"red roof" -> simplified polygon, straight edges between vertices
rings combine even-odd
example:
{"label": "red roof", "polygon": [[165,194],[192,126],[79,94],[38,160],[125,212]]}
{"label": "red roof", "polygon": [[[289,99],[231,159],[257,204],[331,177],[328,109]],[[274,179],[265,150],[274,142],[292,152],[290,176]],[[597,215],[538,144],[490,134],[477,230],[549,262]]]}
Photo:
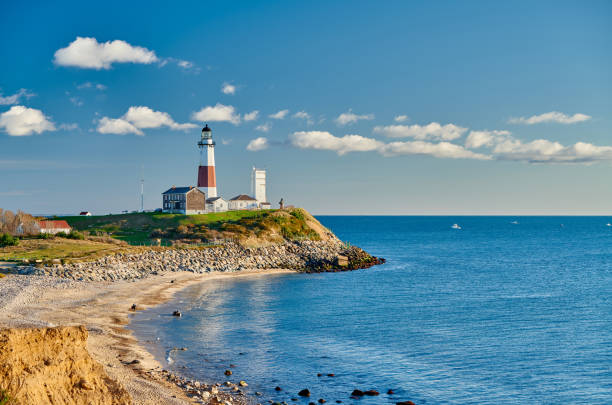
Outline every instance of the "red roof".
{"label": "red roof", "polygon": [[41,229],[71,229],[71,228],[68,223],[64,220],[55,220],[51,221],[38,221],[38,224]]}

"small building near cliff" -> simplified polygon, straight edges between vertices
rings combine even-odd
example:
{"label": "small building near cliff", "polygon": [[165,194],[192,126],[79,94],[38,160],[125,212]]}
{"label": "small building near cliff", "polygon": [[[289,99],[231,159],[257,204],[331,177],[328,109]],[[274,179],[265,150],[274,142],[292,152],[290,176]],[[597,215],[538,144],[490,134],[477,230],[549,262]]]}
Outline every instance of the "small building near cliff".
{"label": "small building near cliff", "polygon": [[56,234],[62,232],[67,233],[65,234],[71,233],[72,229],[68,223],[64,220],[47,220],[43,221],[38,221],[38,225],[41,234]]}
{"label": "small building near cliff", "polygon": [[176,187],[174,186],[163,193],[162,194],[162,207],[164,213],[175,213],[187,215],[202,214],[206,213],[206,199],[205,193],[192,186],[184,187]]}
{"label": "small building near cliff", "polygon": [[223,212],[228,211],[228,202],[221,197],[211,197],[206,200],[206,204],[207,212]]}
{"label": "small building near cliff", "polygon": [[247,210],[258,209],[259,205],[257,200],[245,194],[241,194],[229,200],[229,210]]}

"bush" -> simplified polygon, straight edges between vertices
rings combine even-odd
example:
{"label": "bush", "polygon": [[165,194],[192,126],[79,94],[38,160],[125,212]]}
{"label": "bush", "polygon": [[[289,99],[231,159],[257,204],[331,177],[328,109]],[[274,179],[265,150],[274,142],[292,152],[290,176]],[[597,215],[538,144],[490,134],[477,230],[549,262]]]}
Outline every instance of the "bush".
{"label": "bush", "polygon": [[14,246],[18,245],[19,241],[19,239],[14,237],[11,235],[7,233],[2,233],[4,234],[0,234],[0,247],[10,246]]}
{"label": "bush", "polygon": [[69,236],[64,232],[59,232],[54,235],[57,237],[67,238]]}
{"label": "bush", "polygon": [[74,230],[73,230],[66,236],[69,239],[82,240],[86,239],[85,238],[84,234]]}
{"label": "bush", "polygon": [[37,235],[38,240],[39,239],[52,239],[56,236],[55,235],[48,233],[41,233]]}
{"label": "bush", "polygon": [[290,212],[291,215],[299,220],[304,221],[305,219],[304,214],[301,209],[295,209]]}

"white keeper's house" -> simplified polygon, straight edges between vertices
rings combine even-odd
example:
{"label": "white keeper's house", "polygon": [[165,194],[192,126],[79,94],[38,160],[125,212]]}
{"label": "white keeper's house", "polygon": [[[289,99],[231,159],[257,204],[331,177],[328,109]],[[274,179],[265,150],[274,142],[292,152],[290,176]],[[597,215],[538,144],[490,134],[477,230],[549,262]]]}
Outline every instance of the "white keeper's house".
{"label": "white keeper's house", "polygon": [[205,193],[201,191],[197,188],[192,186],[184,187],[176,187],[174,186],[163,193],[162,194],[163,204],[162,206],[163,212],[190,215],[206,213],[206,202]]}
{"label": "white keeper's house", "polygon": [[229,200],[229,210],[245,210],[258,209],[259,205],[257,200],[245,194],[241,194]]}
{"label": "white keeper's house", "polygon": [[223,212],[228,211],[228,202],[224,199],[221,197],[211,197],[206,200],[206,204],[207,212]]}

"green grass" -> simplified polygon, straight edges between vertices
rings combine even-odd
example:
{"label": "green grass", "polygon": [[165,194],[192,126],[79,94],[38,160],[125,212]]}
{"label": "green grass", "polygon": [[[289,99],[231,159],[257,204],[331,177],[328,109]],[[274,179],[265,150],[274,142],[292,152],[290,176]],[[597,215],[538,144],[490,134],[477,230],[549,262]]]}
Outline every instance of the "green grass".
{"label": "green grass", "polygon": [[185,241],[190,240],[204,242],[216,239],[260,239],[272,234],[269,241],[279,241],[283,238],[288,239],[317,239],[319,235],[306,225],[304,210],[296,209],[289,212],[274,210],[252,211],[233,211],[195,215],[189,215],[158,213],[136,213],[116,215],[94,216],[75,216],[58,218],[65,220],[74,228],[82,232],[86,231],[93,235],[108,235],[114,238],[136,245],[150,243],[152,239],[161,239],[162,243],[180,240]]}
{"label": "green grass", "polygon": [[56,238],[52,239],[23,239],[18,246],[0,248],[0,260],[13,261],[20,261],[27,260],[32,261],[41,260],[45,262],[55,259],[59,259],[70,262],[71,261],[92,260],[112,253],[116,253],[130,250],[130,246],[123,246],[112,243],[108,243],[86,240],[76,240],[61,238]]}

